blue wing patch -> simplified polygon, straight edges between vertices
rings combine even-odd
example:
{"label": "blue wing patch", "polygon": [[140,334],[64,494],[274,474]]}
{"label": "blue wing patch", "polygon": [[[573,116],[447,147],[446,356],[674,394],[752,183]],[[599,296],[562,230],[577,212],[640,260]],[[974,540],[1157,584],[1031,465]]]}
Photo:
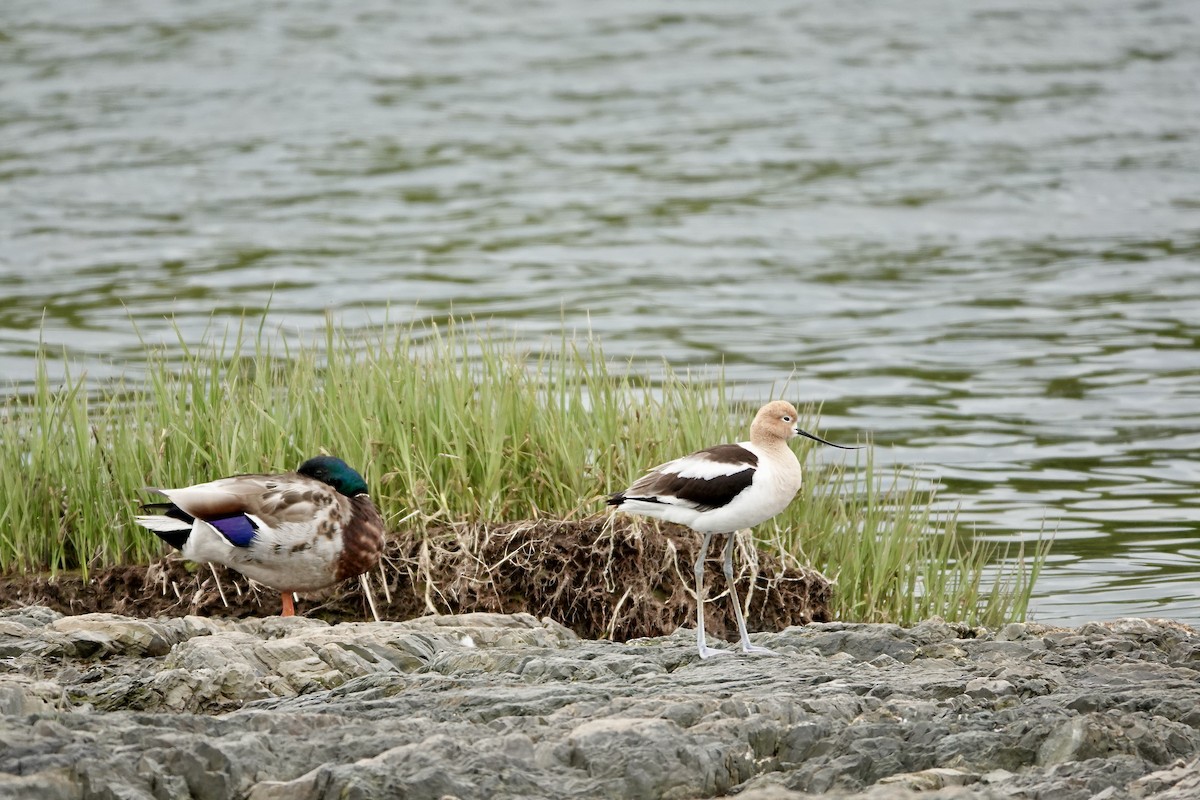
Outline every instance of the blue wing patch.
{"label": "blue wing patch", "polygon": [[217,530],[236,547],[249,547],[257,533],[257,529],[249,517],[244,514],[239,513],[231,515],[211,518],[205,520]]}

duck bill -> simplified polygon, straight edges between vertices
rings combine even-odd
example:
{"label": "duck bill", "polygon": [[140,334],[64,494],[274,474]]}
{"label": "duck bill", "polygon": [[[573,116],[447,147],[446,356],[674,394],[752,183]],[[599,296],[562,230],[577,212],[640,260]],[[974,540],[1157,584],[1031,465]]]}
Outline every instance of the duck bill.
{"label": "duck bill", "polygon": [[861,449],[861,446],[845,446],[833,443],[818,436],[807,432],[797,427],[794,429],[797,434],[826,445],[841,449]]}

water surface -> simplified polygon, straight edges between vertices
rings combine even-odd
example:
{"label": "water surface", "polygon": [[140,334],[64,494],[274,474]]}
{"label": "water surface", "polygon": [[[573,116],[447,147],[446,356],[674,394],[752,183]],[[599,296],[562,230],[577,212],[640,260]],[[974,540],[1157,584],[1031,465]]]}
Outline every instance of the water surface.
{"label": "water surface", "polygon": [[319,327],[329,309],[346,325],[469,314],[536,344],[566,328],[595,331],[613,358],[666,359],[677,367],[720,365],[751,399],[790,379],[795,400],[823,403],[827,433],[844,440],[869,432],[882,462],[943,486],[943,496],[978,533],[1011,540],[1054,529],[1058,539],[1032,615],[1057,623],[1132,614],[1200,618],[1200,146],[1200,7],[1186,1],[813,3],[624,2],[246,3],[227,0],[5,1],[0,16],[0,380],[17,391],[30,382],[39,341],[85,364],[97,379],[125,370],[147,340],[171,341],[170,317],[188,339],[270,303],[270,322],[301,333]]}

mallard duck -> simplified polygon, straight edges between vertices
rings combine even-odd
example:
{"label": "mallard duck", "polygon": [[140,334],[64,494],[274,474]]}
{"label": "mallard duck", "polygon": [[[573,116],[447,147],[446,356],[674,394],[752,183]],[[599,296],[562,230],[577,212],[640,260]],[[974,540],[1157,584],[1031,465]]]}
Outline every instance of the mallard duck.
{"label": "mallard duck", "polygon": [[786,442],[794,436],[803,436],[836,448],[857,449],[834,444],[798,428],[798,411],[786,401],[774,401],[761,407],[752,422],[750,441],[713,446],[655,467],[625,490],[611,495],[607,503],[619,510],[682,524],[704,535],[694,569],[697,588],[697,643],[701,659],[730,652],[706,646],[704,630],[704,564],[713,535],[726,534],[723,569],[739,630],[742,652],[774,653],[750,642],[733,579],[732,555],[736,532],[774,517],[788,506],[801,486],[802,472],[798,459]]}
{"label": "mallard duck", "polygon": [[178,489],[147,489],[167,498],[168,502],[145,504],[142,509],[159,513],[135,517],[137,521],[192,561],[220,563],[282,593],[282,616],[294,616],[293,593],[317,590],[363,573],[378,564],[383,544],[384,522],[368,495],[368,488],[362,476],[337,457],[319,456],[306,461],[294,472],[272,475],[263,474],[239,475]]}

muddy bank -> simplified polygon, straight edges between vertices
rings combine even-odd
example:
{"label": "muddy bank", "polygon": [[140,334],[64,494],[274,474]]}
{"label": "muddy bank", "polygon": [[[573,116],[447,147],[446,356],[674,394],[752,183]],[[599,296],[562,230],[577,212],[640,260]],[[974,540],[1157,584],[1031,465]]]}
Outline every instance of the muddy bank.
{"label": "muddy bank", "polygon": [[875,800],[930,798],[1095,800],[1195,798],[1200,790],[1200,635],[1171,623],[1127,620],[1068,630],[1016,623],[994,632],[929,621],[908,630],[888,625],[815,624],[752,637],[781,655],[697,659],[690,630],[622,643],[581,639],[557,623],[522,615],[429,616],[406,622],[328,624],[308,619],[131,618],[112,615],[63,616],[44,607],[0,613],[0,798],[332,800],[336,798],[692,798],[736,794],[756,800],[826,795]]}
{"label": "muddy bank", "polygon": [[[692,568],[700,538],[683,527],[643,525],[625,518],[599,517],[576,522],[540,521],[497,526],[463,525],[394,533],[387,543],[383,565],[368,578],[381,619],[408,619],[430,613],[528,613],[557,620],[585,638],[626,639],[669,634],[682,625],[694,625],[695,613]],[[197,615],[241,618],[279,614],[279,595],[252,585],[238,573],[219,567],[199,566],[170,556],[149,566],[128,566],[92,571],[86,581],[77,575],[45,576],[0,576],[0,605],[43,605],[65,614],[107,612],[139,617]],[[775,556],[741,547],[735,559],[740,596],[749,599],[747,623],[751,630],[772,630],[829,619],[830,584],[824,576],[801,566],[781,564]],[[360,582],[350,580],[319,595],[301,597],[296,613],[331,623],[373,619]],[[706,607],[706,625],[712,635],[728,638],[737,632],[729,602],[710,602]],[[719,553],[710,553],[706,580],[711,600],[725,590]]]}

